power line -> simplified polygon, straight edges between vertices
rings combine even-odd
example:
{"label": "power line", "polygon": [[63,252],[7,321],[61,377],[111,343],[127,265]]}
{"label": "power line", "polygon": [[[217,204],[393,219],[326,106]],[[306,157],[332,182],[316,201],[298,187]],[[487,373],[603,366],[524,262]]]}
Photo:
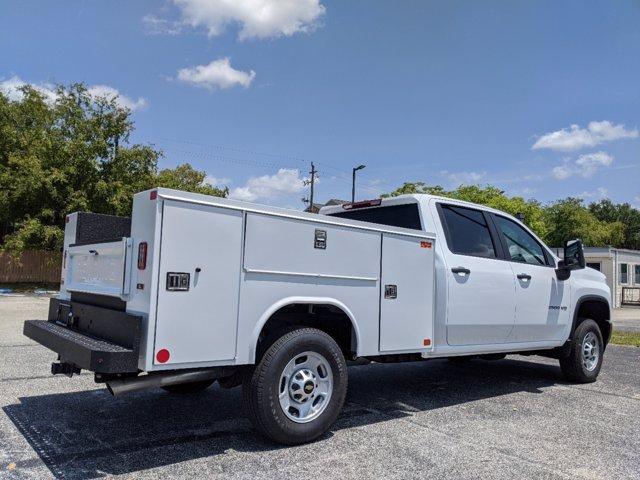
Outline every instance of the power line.
{"label": "power line", "polygon": [[276,154],[251,150],[213,144],[208,144],[197,142],[175,139],[171,139],[164,137],[158,137],[159,139],[171,142],[189,144],[221,150],[226,150],[254,155],[266,156],[270,157],[287,159],[305,163],[309,161],[301,157],[286,155]]}
{"label": "power line", "polygon": [[[213,152],[197,152],[169,148],[164,150],[191,155],[198,158],[205,158],[230,163],[276,168],[287,168],[300,170],[297,166],[278,164],[271,162],[264,162],[253,160],[234,157]],[[199,146],[219,150],[227,150],[239,153],[245,153],[250,155],[265,156],[273,158],[279,158],[298,162],[307,163],[308,161],[302,157],[264,152],[260,152],[248,149],[183,140],[167,138],[168,137],[158,137],[158,139],[176,143]],[[331,169],[345,176],[351,175],[348,171],[325,162],[313,161],[325,168]],[[368,185],[360,185],[360,188],[379,194],[383,189]],[[351,185],[351,180],[340,176],[335,176],[331,178]],[[378,181],[378,184],[393,191],[396,187],[382,181]],[[316,174],[320,172],[316,169]]]}

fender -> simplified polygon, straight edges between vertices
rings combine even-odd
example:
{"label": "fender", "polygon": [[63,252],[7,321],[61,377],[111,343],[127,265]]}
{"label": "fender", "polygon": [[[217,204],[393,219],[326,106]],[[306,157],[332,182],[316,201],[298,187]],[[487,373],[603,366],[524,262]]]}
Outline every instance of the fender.
{"label": "fender", "polygon": [[587,294],[579,298],[574,308],[572,328],[570,333],[573,334],[577,326],[578,322],[578,313],[582,304],[588,301],[597,301],[603,303],[607,306],[609,313],[609,318],[605,320],[610,324],[612,324],[611,315],[611,308],[608,299],[602,296],[598,295]]}
{"label": "fender", "polygon": [[609,313],[609,318],[605,320],[610,324],[609,334],[605,341],[605,346],[609,342],[613,329],[611,317],[611,308],[607,298],[599,295],[588,294],[580,297],[577,301],[574,308],[573,316],[573,320],[569,336],[564,345],[558,348],[561,355],[568,355],[572,337],[577,327],[579,318],[578,313],[583,303],[590,301],[597,301],[603,303],[607,306]]}
{"label": "fender", "polygon": [[356,345],[358,348],[360,344],[360,333],[354,316],[350,309],[343,303],[331,297],[303,297],[294,296],[284,298],[273,304],[262,314],[252,333],[251,345],[249,355],[252,362],[255,362],[256,347],[258,342],[258,338],[264,326],[271,317],[280,309],[289,305],[298,304],[330,305],[339,308],[349,319],[355,335]]}

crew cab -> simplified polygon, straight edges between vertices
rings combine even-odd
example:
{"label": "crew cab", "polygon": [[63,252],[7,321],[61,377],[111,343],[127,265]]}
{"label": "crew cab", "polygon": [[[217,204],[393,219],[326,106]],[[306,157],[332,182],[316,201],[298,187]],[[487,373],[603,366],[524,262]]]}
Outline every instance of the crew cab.
{"label": "crew cab", "polygon": [[566,377],[573,382],[595,382],[611,332],[610,292],[601,273],[586,267],[580,240],[567,241],[561,260],[521,221],[503,212],[467,202],[429,195],[408,195],[327,207],[313,214],[161,188],[135,194],[131,219],[80,212],[67,216],[60,294],[51,300],[47,319],[26,321],[23,333],[58,354],[51,373],[71,375],[87,369],[115,395],[157,386],[171,392],[199,392],[217,381],[225,389],[242,385],[246,412],[257,430],[278,443],[295,444],[311,441],[329,429],[343,406],[347,388],[347,362],[419,361],[445,357],[462,362],[474,358],[496,359],[515,353],[557,358]]}

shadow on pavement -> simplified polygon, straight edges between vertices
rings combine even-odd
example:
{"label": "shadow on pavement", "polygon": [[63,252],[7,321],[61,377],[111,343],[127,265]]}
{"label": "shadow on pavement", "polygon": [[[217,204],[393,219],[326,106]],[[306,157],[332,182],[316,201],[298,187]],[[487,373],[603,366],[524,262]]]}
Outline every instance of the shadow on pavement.
{"label": "shadow on pavement", "polygon": [[[56,478],[95,478],[110,474],[125,474],[199,458],[214,458],[229,449],[242,452],[265,451],[282,448],[258,436],[243,415],[240,389],[224,390],[216,386],[202,393],[191,395],[172,395],[160,390],[152,390],[117,398],[110,396],[105,389],[19,398],[21,403],[4,407],[4,411],[14,423]],[[349,392],[344,411],[332,430],[370,424],[428,411],[518,392],[539,393],[541,388],[562,382],[558,366],[508,359],[494,362],[477,360],[459,366],[442,360],[399,364],[369,365],[349,368]]]}

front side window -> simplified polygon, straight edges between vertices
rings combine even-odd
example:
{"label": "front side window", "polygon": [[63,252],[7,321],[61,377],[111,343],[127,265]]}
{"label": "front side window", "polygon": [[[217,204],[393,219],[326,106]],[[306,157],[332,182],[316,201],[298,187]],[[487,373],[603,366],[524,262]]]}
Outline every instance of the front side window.
{"label": "front side window", "polygon": [[622,284],[628,284],[628,264],[624,263],[620,263],[620,276],[619,274],[620,279],[619,282]]}
{"label": "front side window", "polygon": [[542,246],[536,241],[534,237],[518,224],[504,217],[495,215],[495,219],[499,230],[505,238],[509,256],[511,261],[543,266],[547,264],[545,255]]}
{"label": "front side window", "polygon": [[495,258],[496,254],[489,228],[481,211],[449,205],[442,205],[441,210],[444,222],[448,231],[447,242],[450,249],[453,253],[467,255],[490,258]]}

